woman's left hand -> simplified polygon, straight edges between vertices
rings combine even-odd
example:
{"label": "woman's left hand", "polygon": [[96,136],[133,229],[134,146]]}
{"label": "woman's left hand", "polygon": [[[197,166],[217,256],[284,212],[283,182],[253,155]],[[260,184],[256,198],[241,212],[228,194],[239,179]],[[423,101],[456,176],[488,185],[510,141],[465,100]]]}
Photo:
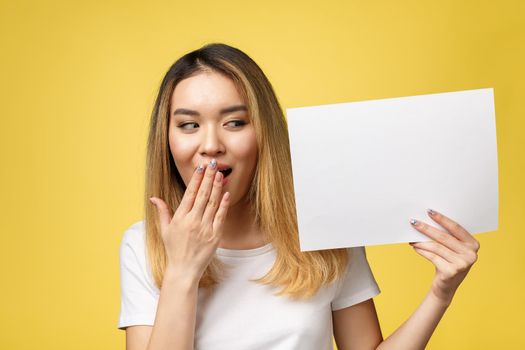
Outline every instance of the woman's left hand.
{"label": "woman's left hand", "polygon": [[420,232],[431,238],[434,241],[410,243],[416,252],[432,262],[436,268],[436,274],[432,283],[431,291],[437,298],[448,305],[451,302],[455,292],[467,274],[471,267],[477,260],[477,253],[480,247],[479,242],[467,231],[459,224],[444,215],[434,211],[429,210],[428,213],[431,218],[447,231],[442,231],[421,221],[411,220],[410,223]]}

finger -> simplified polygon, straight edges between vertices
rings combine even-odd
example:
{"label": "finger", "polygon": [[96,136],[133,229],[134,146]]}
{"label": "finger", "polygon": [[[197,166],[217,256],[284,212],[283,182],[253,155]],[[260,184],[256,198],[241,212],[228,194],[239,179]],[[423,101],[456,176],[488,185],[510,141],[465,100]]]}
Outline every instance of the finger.
{"label": "finger", "polygon": [[197,216],[197,217],[202,218],[203,213],[206,206],[208,202],[210,196],[215,175],[217,171],[217,163],[214,158],[208,165],[205,172],[204,177],[201,183],[191,212]]}
{"label": "finger", "polygon": [[223,174],[217,171],[212,187],[212,191],[206,206],[204,212],[202,219],[202,224],[211,224],[218,208],[220,204],[222,190],[222,186]]}
{"label": "finger", "polygon": [[176,211],[177,215],[179,213],[184,215],[188,213],[192,208],[194,204],[202,179],[204,175],[204,171],[206,168],[206,163],[196,168],[188,185],[186,189],[182,199]]}
{"label": "finger", "polygon": [[415,247],[413,247],[416,252],[424,257],[433,263],[437,269],[443,271],[447,271],[449,268],[449,263],[445,260],[434,253],[426,250]]}
{"label": "finger", "polygon": [[167,232],[165,231],[170,222],[173,215],[171,210],[167,204],[161,199],[156,197],[151,197],[150,202],[155,205],[156,208],[159,216],[159,222],[161,230],[161,232]]}
{"label": "finger", "polygon": [[430,218],[431,218],[440,225],[453,235],[458,239],[462,241],[467,242],[474,246],[476,251],[479,249],[479,245],[476,239],[464,228],[460,224],[456,222],[444,215],[431,209],[427,209],[427,212]]}
{"label": "finger", "polygon": [[425,242],[411,243],[412,246],[416,248],[431,252],[439,256],[448,262],[452,264],[458,263],[460,259],[458,258],[457,253],[454,252],[440,243],[433,241],[429,242]]}
{"label": "finger", "polygon": [[410,222],[412,226],[422,233],[434,240],[440,243],[457,253],[466,253],[467,248],[463,246],[461,242],[451,235],[427,224],[421,221],[420,221],[411,218]]}
{"label": "finger", "polygon": [[226,192],[222,197],[222,199],[219,208],[216,213],[213,222],[213,230],[214,234],[216,234],[218,239],[222,238],[223,230],[223,226],[226,218],[230,203],[230,193]]}

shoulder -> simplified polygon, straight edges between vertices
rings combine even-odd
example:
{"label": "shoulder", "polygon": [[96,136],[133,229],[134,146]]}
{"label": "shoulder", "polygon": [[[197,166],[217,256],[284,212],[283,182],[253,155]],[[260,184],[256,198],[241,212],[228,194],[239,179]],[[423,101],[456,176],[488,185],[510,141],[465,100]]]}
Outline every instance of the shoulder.
{"label": "shoulder", "polygon": [[348,269],[356,268],[357,265],[362,265],[363,261],[367,262],[365,247],[363,246],[357,246],[359,247],[354,247],[346,248],[346,249],[348,256],[348,260],[347,265]]}
{"label": "shoulder", "polygon": [[339,287],[344,284],[352,280],[358,279],[370,272],[370,267],[367,260],[366,256],[365,247],[361,246],[355,247],[345,248],[347,253],[348,258],[345,271],[338,280]]}
{"label": "shoulder", "polygon": [[349,256],[348,263],[348,269],[347,274],[360,274],[368,272],[370,269],[366,254],[365,246],[360,246],[356,247],[347,248],[348,256]]}
{"label": "shoulder", "polygon": [[365,258],[366,260],[366,251],[364,246],[360,246],[356,247],[346,248],[349,253],[350,259],[350,264],[352,260],[353,259],[361,259]]}
{"label": "shoulder", "polygon": [[140,276],[147,278],[149,283],[153,286],[149,261],[147,259],[145,236],[145,228],[144,221],[138,221],[129,226],[124,232],[122,238],[120,248],[120,262],[123,275],[127,272],[132,272],[136,275],[140,270]]}
{"label": "shoulder", "polygon": [[144,221],[141,220],[134,223],[127,227],[122,235],[120,246],[120,254],[121,260],[138,259],[142,263],[144,259],[146,245],[145,238],[145,228]]}
{"label": "shoulder", "polygon": [[145,229],[144,220],[136,222],[132,224],[124,230],[121,241],[121,248],[127,245],[135,247],[144,245]]}
{"label": "shoulder", "polygon": [[333,303],[334,310],[351,305],[355,303],[377,295],[380,291],[366,257],[365,247],[357,247],[347,248],[349,259],[346,272],[339,281],[335,299]]}

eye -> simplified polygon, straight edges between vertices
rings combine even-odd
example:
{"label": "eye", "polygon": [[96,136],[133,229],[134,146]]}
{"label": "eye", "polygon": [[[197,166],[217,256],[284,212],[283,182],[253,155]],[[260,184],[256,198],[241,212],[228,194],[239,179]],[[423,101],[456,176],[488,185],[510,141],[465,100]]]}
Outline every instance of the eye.
{"label": "eye", "polygon": [[184,123],[179,125],[178,127],[182,129],[192,129],[194,128],[189,128],[185,126],[192,125],[197,125],[199,124],[192,122],[188,122],[190,123]]}
{"label": "eye", "polygon": [[230,121],[226,124],[236,123],[238,124],[233,126],[236,127],[242,126],[246,124],[246,122],[242,120],[234,120]]}

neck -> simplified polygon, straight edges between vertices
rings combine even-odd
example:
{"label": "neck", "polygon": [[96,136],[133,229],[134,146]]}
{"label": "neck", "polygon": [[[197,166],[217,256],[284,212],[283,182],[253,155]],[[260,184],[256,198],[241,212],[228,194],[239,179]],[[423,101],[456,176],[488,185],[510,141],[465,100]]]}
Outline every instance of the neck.
{"label": "neck", "polygon": [[221,241],[219,244],[219,248],[241,250],[259,248],[267,243],[264,238],[262,232],[256,223],[255,217],[255,212],[250,202],[244,198],[229,208],[224,225],[224,230]]}

